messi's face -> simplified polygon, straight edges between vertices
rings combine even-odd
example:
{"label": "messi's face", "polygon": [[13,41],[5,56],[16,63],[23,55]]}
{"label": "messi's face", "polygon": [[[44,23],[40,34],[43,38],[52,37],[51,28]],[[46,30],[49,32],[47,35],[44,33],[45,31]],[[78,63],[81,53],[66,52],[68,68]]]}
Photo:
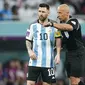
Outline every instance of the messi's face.
{"label": "messi's face", "polygon": [[45,7],[39,7],[38,12],[38,16],[40,21],[45,21],[47,18],[49,14],[49,10]]}

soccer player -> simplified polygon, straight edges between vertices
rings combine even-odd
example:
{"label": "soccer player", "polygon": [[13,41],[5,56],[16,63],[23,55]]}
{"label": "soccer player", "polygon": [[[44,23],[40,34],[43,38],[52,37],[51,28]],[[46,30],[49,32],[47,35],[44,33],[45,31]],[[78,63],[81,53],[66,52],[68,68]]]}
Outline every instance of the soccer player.
{"label": "soccer player", "polygon": [[54,49],[54,44],[56,40],[57,54],[55,60],[58,64],[60,62],[60,58],[61,42],[61,35],[60,31],[59,31],[55,28],[50,26],[46,27],[44,27],[44,23],[47,23],[52,20],[48,19],[48,18],[50,11],[49,5],[48,5],[44,3],[43,3],[39,5],[38,12],[38,20],[35,22],[31,24],[29,29],[27,29],[26,40],[26,45],[28,53],[30,58],[29,63],[27,79],[27,85],[35,85],[35,82],[40,74],[41,74],[43,82],[43,85],[51,85],[51,83],[55,83],[55,76],[53,66],[54,51],[53,47]]}
{"label": "soccer player", "polygon": [[58,19],[59,18],[61,22],[60,24],[56,23],[49,22],[47,25],[45,23],[45,26],[48,26],[48,25],[53,26],[58,29],[62,31],[63,32],[61,32],[66,45],[67,52],[66,55],[66,61],[65,63],[68,76],[69,77],[71,81],[71,85],[82,85],[84,84],[80,82],[80,77],[85,76],[85,48],[82,41],[81,28],[81,27],[77,19],[70,16],[69,10],[69,6],[67,4],[63,4],[59,6],[57,10],[58,15]]}

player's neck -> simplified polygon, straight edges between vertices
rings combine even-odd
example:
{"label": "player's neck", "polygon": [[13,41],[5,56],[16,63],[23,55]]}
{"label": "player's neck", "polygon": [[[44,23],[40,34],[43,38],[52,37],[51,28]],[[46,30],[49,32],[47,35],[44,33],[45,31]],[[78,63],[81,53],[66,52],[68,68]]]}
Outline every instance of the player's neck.
{"label": "player's neck", "polygon": [[43,25],[45,24],[43,23],[48,23],[48,18],[43,21],[39,20],[39,23]]}

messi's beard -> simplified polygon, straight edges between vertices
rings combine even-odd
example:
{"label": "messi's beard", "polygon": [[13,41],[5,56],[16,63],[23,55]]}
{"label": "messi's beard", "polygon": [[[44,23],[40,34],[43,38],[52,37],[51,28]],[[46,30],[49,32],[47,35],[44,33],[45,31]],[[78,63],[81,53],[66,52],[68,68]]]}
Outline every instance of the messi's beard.
{"label": "messi's beard", "polygon": [[43,22],[47,19],[47,17],[43,18],[45,17],[41,16],[40,15],[39,19],[42,23]]}

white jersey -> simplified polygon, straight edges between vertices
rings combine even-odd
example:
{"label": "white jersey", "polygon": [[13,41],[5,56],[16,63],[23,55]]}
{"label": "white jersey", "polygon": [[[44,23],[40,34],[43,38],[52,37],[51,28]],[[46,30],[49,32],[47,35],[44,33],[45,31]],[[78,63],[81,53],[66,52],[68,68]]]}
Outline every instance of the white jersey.
{"label": "white jersey", "polygon": [[[56,28],[52,27],[48,26],[50,27],[45,27],[39,23],[38,22],[34,22],[36,23],[31,24],[29,29],[27,29],[26,39],[32,41],[33,41],[33,50],[35,53],[37,57],[37,60],[33,60],[30,58],[29,62],[29,66],[44,67],[53,67],[53,63],[54,53],[54,49],[53,51],[55,41],[55,37],[58,37],[61,36],[61,35]],[[55,35],[56,32],[56,36]]]}

